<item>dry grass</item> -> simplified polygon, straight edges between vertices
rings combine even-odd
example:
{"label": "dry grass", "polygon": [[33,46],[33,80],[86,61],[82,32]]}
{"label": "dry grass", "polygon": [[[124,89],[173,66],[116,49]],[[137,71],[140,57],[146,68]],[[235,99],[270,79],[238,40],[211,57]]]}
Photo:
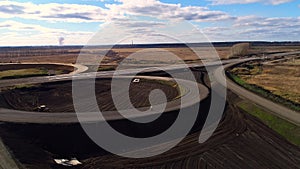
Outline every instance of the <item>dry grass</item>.
{"label": "dry grass", "polygon": [[[288,100],[298,103],[300,103],[300,92],[299,88],[300,80],[300,67],[294,65],[298,65],[299,61],[299,59],[295,61],[297,62],[287,62],[282,64],[272,65],[273,66],[267,65],[263,66],[261,72],[256,71],[254,71],[259,69],[258,67],[254,67],[252,71],[249,72],[251,73],[241,73],[244,74],[239,76],[248,83],[250,84],[254,84],[264,88],[264,89],[268,90],[274,94],[282,97]],[[244,69],[246,68],[241,68]]]}
{"label": "dry grass", "polygon": [[230,53],[230,48],[228,47],[219,47],[215,49],[206,47],[197,47],[193,49],[196,51],[193,51],[189,48],[180,47],[178,48],[128,48],[112,49],[123,58],[130,56],[128,57],[134,58],[134,60],[143,61],[150,63],[154,63],[154,61],[158,63],[182,63],[177,59],[176,60],[174,56],[180,58],[179,60],[184,61],[188,63],[193,62],[200,62],[201,59],[215,59],[218,54],[222,60],[223,59]]}
{"label": "dry grass", "polygon": [[0,79],[11,79],[25,77],[39,76],[43,76],[48,75],[48,71],[47,70],[31,68],[32,69],[26,69],[12,70],[0,71]]}
{"label": "dry grass", "polygon": [[252,45],[251,50],[264,52],[265,53],[269,53],[284,52],[290,52],[300,50],[300,46],[253,46]]}
{"label": "dry grass", "polygon": [[[100,48],[102,49],[85,49],[82,51],[79,49],[70,49],[63,51],[65,52],[60,53],[55,49],[44,49],[33,51],[29,54],[24,51],[20,51],[20,54],[13,57],[8,53],[0,53],[0,62],[38,62],[61,63],[75,63],[80,52],[83,52],[87,57],[87,58],[95,56],[104,55],[109,49]],[[109,56],[103,58],[102,64],[117,64],[124,58],[134,53],[139,52],[145,56],[150,57],[146,60],[154,60],[160,62],[168,59],[171,57],[166,57],[167,53],[171,53],[177,56],[182,60],[188,63],[193,62],[199,62],[199,57],[190,49],[186,47],[172,47],[168,48],[116,48],[112,49],[113,52],[109,54]],[[291,51],[300,50],[300,46],[251,46],[249,53],[253,54],[257,53],[261,54],[262,53],[284,52]],[[196,52],[200,54],[202,59],[211,59],[211,55],[215,55],[214,50],[207,47],[195,47]],[[214,47],[217,53],[221,59],[227,59],[231,54],[231,47]],[[139,58],[140,60],[144,60],[144,58]],[[51,54],[51,50],[53,51]]]}

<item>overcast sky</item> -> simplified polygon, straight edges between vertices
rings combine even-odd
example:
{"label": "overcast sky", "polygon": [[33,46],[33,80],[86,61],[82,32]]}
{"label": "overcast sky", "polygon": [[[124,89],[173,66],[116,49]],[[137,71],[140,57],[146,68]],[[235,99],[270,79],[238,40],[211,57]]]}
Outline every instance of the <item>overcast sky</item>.
{"label": "overcast sky", "polygon": [[[172,35],[177,35],[174,39],[185,37],[184,41],[188,41],[195,42],[204,40],[197,36],[199,32],[203,32],[209,41],[229,41],[252,40],[281,41],[300,41],[300,0],[188,0],[184,1],[180,0],[79,0],[37,0],[33,1],[19,0],[0,0],[0,46],[56,45],[60,43],[66,45],[84,45],[98,32],[97,38],[102,37],[100,42],[107,43],[116,43],[116,41],[123,41],[127,43],[133,39],[135,43],[160,42],[168,42],[159,37],[162,29],[167,33],[169,29]],[[180,29],[173,29],[170,23],[176,23],[179,22],[188,22],[187,26],[183,26],[179,24]],[[123,40],[127,37],[136,36],[131,39]]]}

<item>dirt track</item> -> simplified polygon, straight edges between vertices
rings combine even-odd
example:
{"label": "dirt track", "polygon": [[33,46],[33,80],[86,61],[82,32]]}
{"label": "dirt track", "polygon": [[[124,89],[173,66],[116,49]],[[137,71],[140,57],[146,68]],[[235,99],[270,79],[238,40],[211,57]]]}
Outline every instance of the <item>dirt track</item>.
{"label": "dirt track", "polygon": [[[65,168],[54,164],[53,158],[79,157],[78,158],[84,165],[75,168],[86,168],[90,169],[95,168],[195,168],[293,168],[299,168],[300,158],[300,148],[293,145],[264,125],[257,119],[245,113],[241,112],[232,105],[232,101],[238,97],[230,92],[229,97],[229,103],[222,121],[214,135],[210,140],[203,144],[198,144],[198,139],[199,133],[196,129],[175,148],[164,154],[152,158],[140,159],[128,159],[112,155],[100,149],[85,135],[80,126],[68,125],[35,125],[13,124],[1,124],[0,135],[4,140],[5,144],[13,151],[15,156],[28,168]],[[143,131],[133,126],[123,124],[120,128],[127,131],[140,134]],[[198,122],[198,129],[205,118],[205,114],[199,113]],[[169,123],[170,121],[161,120],[159,124]],[[208,106],[210,105],[206,102],[202,105]],[[158,149],[164,145],[157,145]],[[153,131],[154,134],[160,131]]]}
{"label": "dirt track", "polygon": [[[14,153],[14,154],[26,167],[35,169],[64,168],[53,163],[53,158],[67,158],[76,157],[84,164],[75,168],[82,168],[86,169],[103,168],[107,169],[114,168],[194,168],[268,168],[297,168],[300,161],[300,148],[292,145],[283,138],[267,127],[257,119],[245,113],[241,112],[230,104],[226,109],[226,113],[218,128],[210,139],[202,145],[198,143],[199,132],[195,132],[186,137],[178,146],[164,154],[155,157],[143,159],[129,159],[109,154],[95,145],[84,133],[79,125],[33,125],[11,124],[3,124],[0,130],[0,134],[8,146]],[[126,130],[132,132],[137,132],[136,128],[127,124]],[[230,97],[237,97],[231,94]],[[159,149],[161,145],[155,147]]]}
{"label": "dirt track", "polygon": [[[208,141],[203,144],[198,143],[199,132],[198,131],[206,117],[205,113],[209,108],[209,98],[202,103],[206,107],[202,107],[192,133],[181,142],[178,146],[166,153],[155,157],[143,159],[130,159],[112,155],[103,150],[93,143],[86,135],[79,125],[57,125],[3,124],[0,130],[0,135],[4,140],[5,144],[12,150],[19,161],[27,167],[35,169],[64,168],[53,163],[53,158],[67,158],[76,157],[84,164],[75,168],[82,168],[86,169],[101,168],[109,169],[114,168],[216,168],[297,168],[300,161],[300,148],[291,144],[283,138],[253,117],[240,111],[231,104],[240,99],[229,91],[229,102],[222,121],[212,137]],[[112,125],[128,135],[148,137],[165,130],[176,119],[176,115],[171,117],[163,118],[149,126],[155,126],[155,128],[144,126],[137,127],[126,122],[122,124]],[[158,149],[164,145],[156,145]],[[206,75],[203,81],[208,78]],[[143,129],[146,129],[146,133]]]}
{"label": "dirt track", "polygon": [[87,164],[82,168],[86,169],[99,168],[158,168],[202,168],[253,168],[298,168],[300,161],[300,148],[292,145],[279,136],[256,119],[230,106],[227,110],[226,115],[219,127],[212,138],[204,144],[199,144],[198,142],[199,132],[190,135],[183,140],[177,147],[164,154],[152,158],[139,160],[122,158],[117,156],[110,155],[101,157],[96,157],[89,159],[83,161]]}
{"label": "dirt track", "polygon": [[[41,105],[46,105],[49,110],[45,112],[75,112],[73,105],[72,94],[72,82],[67,82],[48,83],[39,85],[34,87],[17,89],[13,90],[8,90],[1,93],[2,101],[0,104],[1,107],[12,109],[28,111],[36,111],[36,108]],[[131,83],[130,90],[130,96],[132,104],[136,107],[145,107],[150,105],[148,98],[150,92],[155,89],[159,89],[163,91],[166,95],[169,102],[179,95],[177,88],[172,86],[152,81],[141,80],[141,82],[137,83]],[[100,79],[102,80],[97,80],[95,84],[96,88],[96,97],[101,111],[111,111],[117,109],[112,105],[113,101],[111,96],[110,87],[111,79]],[[118,80],[118,87],[123,87],[124,80]],[[120,94],[120,97],[124,97],[124,94]],[[81,105],[84,106],[89,106],[87,105]]]}

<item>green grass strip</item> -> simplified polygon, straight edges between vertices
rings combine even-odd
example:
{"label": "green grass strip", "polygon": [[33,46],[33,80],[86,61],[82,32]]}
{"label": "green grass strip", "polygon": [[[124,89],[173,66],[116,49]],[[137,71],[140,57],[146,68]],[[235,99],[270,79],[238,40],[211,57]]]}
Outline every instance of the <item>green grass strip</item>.
{"label": "green grass strip", "polygon": [[238,107],[244,111],[258,118],[265,124],[272,129],[278,133],[292,143],[298,146],[300,146],[300,127],[296,125],[278,117],[272,114],[267,112],[261,108],[251,103],[244,101],[239,103],[238,102]]}
{"label": "green grass strip", "polygon": [[43,69],[38,69],[32,68],[30,69],[24,69],[12,70],[0,71],[0,79],[13,79],[29,77],[40,76],[44,76],[48,75],[48,71]]}

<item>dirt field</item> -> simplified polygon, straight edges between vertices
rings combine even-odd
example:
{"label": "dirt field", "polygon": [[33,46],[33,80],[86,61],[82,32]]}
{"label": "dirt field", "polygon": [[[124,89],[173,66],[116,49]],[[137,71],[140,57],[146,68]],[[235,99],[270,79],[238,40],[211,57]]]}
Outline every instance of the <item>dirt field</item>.
{"label": "dirt field", "polygon": [[[152,50],[151,54],[146,54],[147,57],[152,55],[155,56],[154,59],[147,59],[148,64],[154,61],[157,63],[166,62],[162,58],[161,52],[157,53],[154,48],[146,48],[139,47],[137,48],[133,47],[121,48],[117,47],[112,49],[108,49],[102,48],[98,49],[87,49],[81,50],[82,47],[78,46],[72,47],[46,47],[18,48],[16,49],[12,48],[6,49],[0,52],[0,62],[6,63],[13,62],[11,63],[26,62],[37,62],[62,63],[75,63],[80,52],[88,57],[106,55],[100,64],[115,64],[119,63],[126,57],[130,55],[135,52],[147,49],[151,51]],[[261,46],[253,45],[249,51],[250,55],[257,55],[261,56],[264,54],[282,52],[292,51],[299,50],[300,48],[299,46]],[[158,47],[157,49],[168,51],[174,54],[179,57],[187,63],[199,61],[199,58],[189,48],[183,47]],[[221,59],[227,58],[230,53],[231,46],[226,44],[214,47]],[[197,52],[204,53],[202,57],[209,59],[211,54],[204,54],[211,50],[206,47],[195,47]],[[144,58],[138,61],[139,63],[144,62]],[[169,63],[173,63],[169,60],[168,61]]]}
{"label": "dirt field", "polygon": [[135,160],[123,158],[117,156],[109,155],[101,157],[95,157],[83,161],[88,164],[82,168],[86,169],[92,169],[95,165],[99,168],[158,168],[199,168],[203,169],[218,168],[283,168],[287,167],[292,168],[297,168],[299,163],[300,149],[291,145],[271,130],[259,122],[255,118],[243,113],[232,107],[228,107],[225,118],[223,120],[212,138],[204,144],[199,144],[198,139],[199,133],[197,132],[188,136],[175,148],[164,154],[152,158]]}
{"label": "dirt field", "polygon": [[[0,135],[18,160],[27,168],[34,169],[48,169],[52,168],[61,169],[65,168],[54,163],[53,158],[70,158],[75,157],[81,161],[83,165],[71,168],[85,169],[102,168],[108,169],[115,168],[195,168],[203,169],[218,168],[287,168],[297,168],[300,161],[300,148],[293,145],[264,125],[257,119],[240,111],[232,106],[228,105],[223,119],[219,125],[212,138],[203,144],[198,143],[199,132],[196,129],[177,146],[171,150],[161,155],[155,157],[142,159],[132,159],[124,158],[110,154],[100,148],[87,137],[79,125],[58,125],[2,124],[0,130]],[[127,124],[120,127],[122,131],[126,130],[131,133],[139,133],[136,127]],[[198,125],[203,125],[203,119],[205,116],[202,111],[197,120]],[[159,122],[165,124],[171,122],[170,117]],[[238,98],[230,93],[230,98]],[[158,148],[163,145],[157,145],[156,148]],[[154,132],[154,130],[148,130]]]}
{"label": "dirt field", "polygon": [[[195,52],[193,51],[189,48],[185,48],[181,47],[179,48],[161,48],[161,50],[156,49],[138,48],[130,48],[112,49],[116,52],[122,56],[127,57],[133,53],[142,50],[141,54],[142,53],[147,56],[147,57],[152,55],[153,56],[152,60],[163,58],[164,52],[162,51],[167,51],[172,53],[177,56],[183,60],[188,62],[191,61],[196,61],[200,59],[194,52],[204,53],[212,51],[214,51],[215,50],[207,47],[195,47]],[[230,47],[216,47],[216,49],[215,49],[218,53],[221,59],[227,56],[230,52]],[[201,56],[201,57],[210,59],[209,58],[209,56]],[[151,54],[147,54],[147,52],[151,52]]]}
{"label": "dirt field", "polygon": [[[84,164],[73,168],[77,169],[112,168],[142,168],[149,169],[170,168],[174,169],[189,168],[209,169],[218,168],[230,168],[234,169],[247,168],[299,168],[300,160],[300,148],[290,143],[284,138],[265,125],[258,119],[236,108],[235,103],[240,102],[239,97],[228,91],[228,103],[222,120],[214,134],[207,142],[199,145],[199,131],[205,122],[210,105],[210,97],[204,100],[201,104],[196,122],[191,132],[181,143],[171,150],[159,156],[142,159],[129,159],[113,155],[98,147],[84,132],[79,124],[64,124],[66,125],[0,123],[0,136],[14,156],[25,168],[34,169],[63,169],[67,168],[54,163],[53,158],[71,158],[75,157]],[[70,83],[51,83],[34,87],[30,86],[12,91],[2,91],[0,98],[1,107],[32,111],[39,105],[46,104],[50,112],[58,111],[67,112],[73,111]],[[110,123],[115,129],[130,136],[141,137],[150,137],[165,131],[176,120],[178,112],[174,111],[163,115],[152,123],[143,125],[130,123],[126,121],[114,121]],[[156,88],[162,89],[167,95],[169,100],[174,99],[178,94],[173,87],[162,84],[145,83],[141,82],[137,87],[135,83],[131,87],[132,103],[137,107],[149,105],[148,96],[150,91]],[[40,56],[21,56],[15,61],[26,60],[40,60],[52,62],[75,62],[77,49],[70,49],[68,53]],[[109,93],[109,80],[97,81],[97,99],[99,106],[102,110],[113,110]],[[118,63],[123,55],[129,55],[131,51],[127,49],[115,49],[119,51],[106,58],[107,63]],[[197,76],[198,81],[209,87],[207,74],[202,72],[196,72],[203,76]],[[180,49],[172,49],[187,60],[193,59],[189,52]],[[219,48],[225,57],[229,51],[228,47]],[[2,57],[1,61],[11,61],[12,56]],[[278,49],[269,47],[272,51],[287,50],[286,48]],[[162,145],[156,145],[155,149],[160,149]],[[262,71],[271,70],[266,67]],[[259,52],[264,51],[258,47]],[[253,73],[258,71],[254,68]]]}
{"label": "dirt field", "polygon": [[[0,106],[13,109],[29,111],[36,111],[37,107],[41,105],[46,105],[49,110],[46,112],[74,112],[73,102],[72,95],[72,82],[61,82],[57,83],[53,83],[43,84],[33,87],[29,86],[29,87],[20,88],[12,90],[4,91],[1,94],[2,99],[4,102],[0,103]],[[160,83],[155,81],[143,80],[143,79],[138,83],[131,83],[130,88],[130,96],[132,104],[136,107],[145,107],[150,105],[148,98],[150,92],[155,89],[160,89],[166,93],[167,98],[169,101],[175,98],[179,95],[177,88],[172,82],[166,83]],[[111,95],[111,85],[110,87],[111,79],[102,79],[96,81],[96,97],[101,111],[115,110],[115,108],[112,103],[113,103]],[[124,80],[117,80],[118,86],[115,86],[117,90],[123,87]],[[119,97],[125,97],[124,94],[120,93]],[[89,106],[87,102],[83,106]]]}
{"label": "dirt field", "polygon": [[[38,169],[42,168],[47,169],[53,168],[58,169],[66,168],[55,164],[53,158],[70,158],[75,157],[84,164],[73,168],[84,169],[103,168],[107,169],[114,168],[197,168],[201,169],[222,168],[297,168],[300,161],[300,148],[291,144],[282,137],[267,127],[256,118],[240,111],[231,104],[241,101],[237,96],[229,92],[228,96],[229,100],[224,116],[218,128],[210,139],[203,144],[198,144],[199,130],[203,125],[209,109],[210,98],[205,99],[201,104],[199,115],[191,132],[180,144],[171,150],[161,155],[155,157],[142,159],[130,159],[112,155],[97,146],[84,132],[79,124],[53,125],[21,124],[17,124],[1,123],[0,136],[17,159],[21,163],[27,168],[34,169]],[[148,125],[137,126],[127,121],[110,123],[115,129],[130,136],[141,137],[149,137],[164,131],[173,123],[177,116],[176,112],[165,114],[158,119]],[[55,84],[44,88],[48,90],[58,91]],[[201,77],[198,82],[207,82],[207,75]],[[65,105],[57,103],[60,110]],[[160,148],[161,144],[155,147]]]}
{"label": "dirt field", "polygon": [[266,53],[264,54],[271,53],[286,52],[290,52],[298,50],[300,50],[300,46],[288,46],[284,45],[280,46],[279,45],[277,46],[254,46],[250,47],[253,49],[250,51],[260,53]]}
{"label": "dirt field", "polygon": [[[22,49],[14,51],[9,51],[6,53],[0,53],[0,58],[1,56],[0,62],[6,63],[13,62],[11,63],[26,62],[38,62],[43,61],[41,62],[58,63],[75,63],[78,56],[80,52],[87,57],[95,55],[102,55],[106,54],[106,57],[102,60],[102,64],[116,64],[123,60],[126,57],[130,55],[135,52],[140,51],[147,49],[146,53],[150,51],[152,56],[159,56],[152,60],[157,61],[158,60],[163,59],[165,54],[163,52],[157,53],[157,49],[170,52],[174,54],[183,60],[189,62],[196,60],[196,62],[200,58],[193,53],[189,48],[181,47],[178,48],[144,48],[114,48],[110,50],[108,49],[102,49],[84,50],[80,51],[81,48],[75,49],[31,49],[33,50],[26,49]],[[216,49],[220,56],[220,58],[226,57],[230,52],[230,47],[217,47]],[[206,47],[197,47],[195,51],[200,51],[204,53],[210,50]],[[167,60],[170,64],[170,57],[166,57]],[[149,54],[145,54],[145,51],[141,53],[149,57]],[[210,57],[206,56],[202,56],[205,58]],[[151,60],[148,57],[147,61]]]}

